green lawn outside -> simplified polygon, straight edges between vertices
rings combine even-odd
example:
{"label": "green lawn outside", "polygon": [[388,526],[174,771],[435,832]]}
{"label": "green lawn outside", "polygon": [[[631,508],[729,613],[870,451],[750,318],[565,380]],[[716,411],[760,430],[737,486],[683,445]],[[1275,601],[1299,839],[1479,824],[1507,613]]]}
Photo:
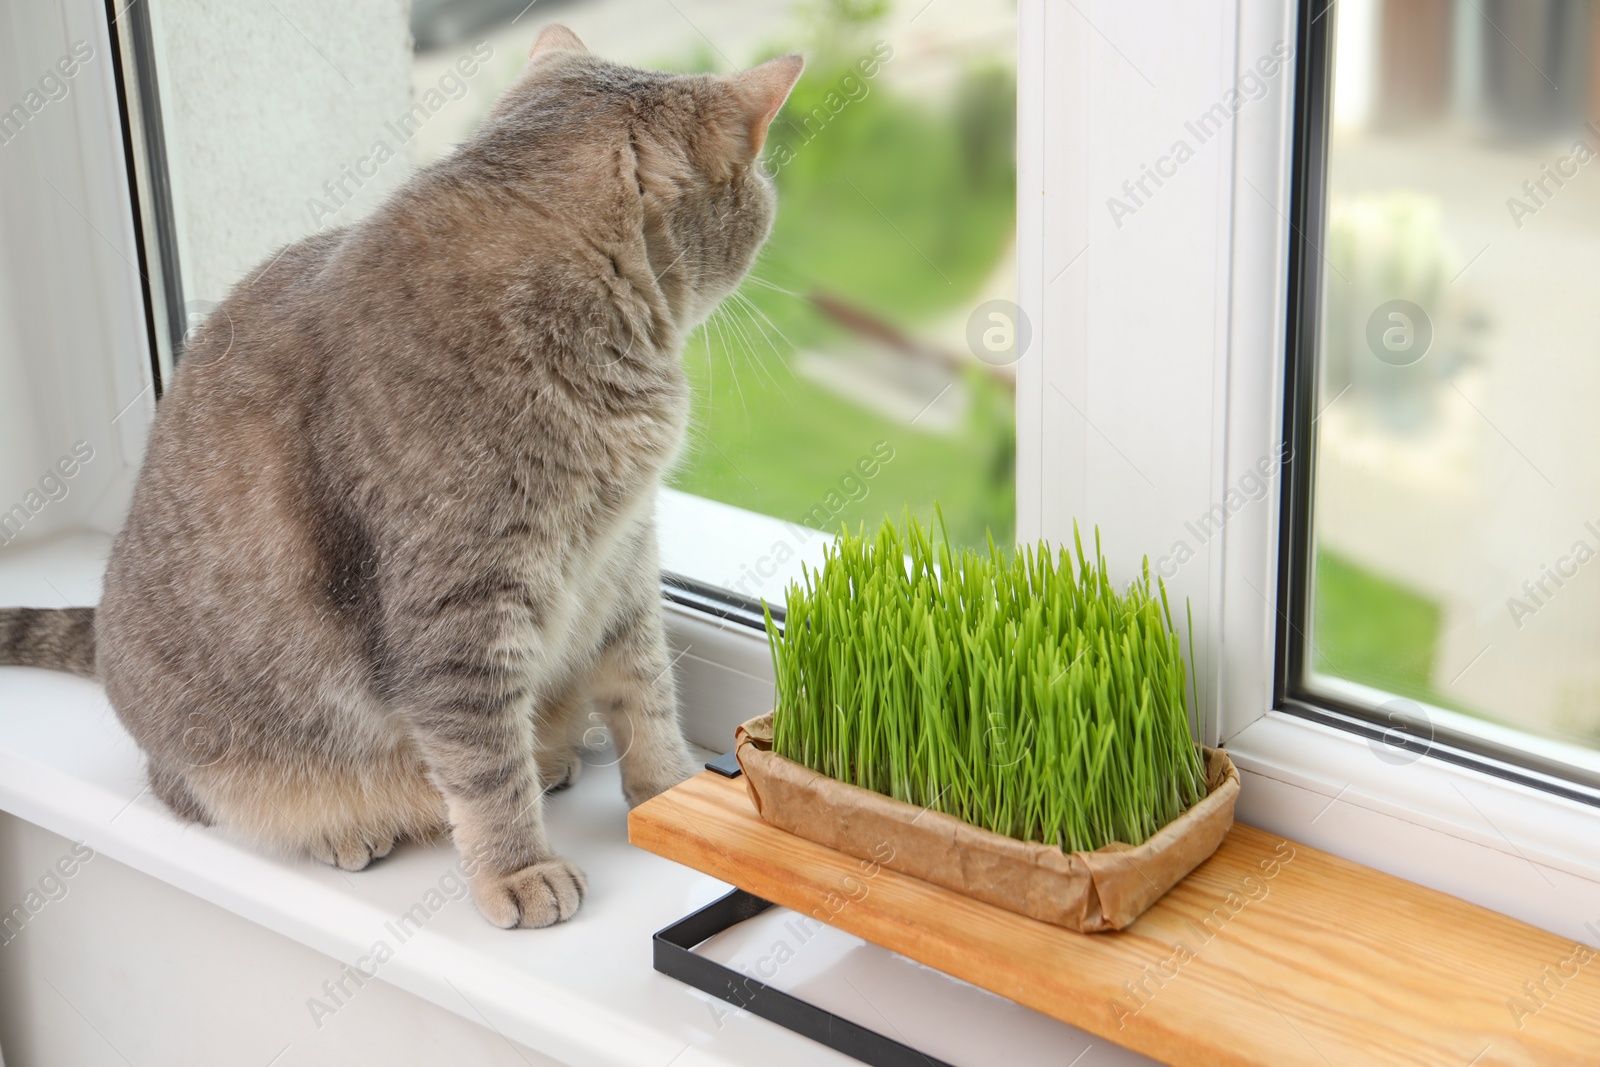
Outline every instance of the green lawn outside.
{"label": "green lawn outside", "polygon": [[1318,551],[1312,633],[1314,670],[1382,690],[1415,701],[1488,720],[1495,718],[1437,689],[1432,680],[1443,617],[1442,610],[1436,601],[1366,569],[1334,553]]}
{"label": "green lawn outside", "polygon": [[1432,689],[1431,680],[1442,612],[1435,602],[1332,553],[1319,550],[1316,561],[1312,643],[1314,670],[1414,699],[1440,704],[1446,699]]}

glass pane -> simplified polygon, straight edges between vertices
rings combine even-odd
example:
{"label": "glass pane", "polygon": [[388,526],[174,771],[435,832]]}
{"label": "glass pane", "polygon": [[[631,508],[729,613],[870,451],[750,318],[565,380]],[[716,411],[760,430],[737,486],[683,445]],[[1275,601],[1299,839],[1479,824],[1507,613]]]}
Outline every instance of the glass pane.
{"label": "glass pane", "polygon": [[1315,482],[1313,612],[1308,659],[1314,685],[1379,708],[1399,725],[1442,722],[1572,763],[1600,767],[1600,430],[1592,412],[1600,387],[1594,278],[1600,275],[1600,165],[1600,66],[1594,58],[1600,15],[1584,0],[1343,0],[1337,6],[1327,231],[1320,243],[1324,280]]}
{"label": "glass pane", "polygon": [[[1016,0],[790,0],[753,4],[727,0],[599,0],[530,4],[525,0],[415,0],[407,46],[403,22],[348,41],[351,20],[380,21],[405,5],[365,0],[349,15],[290,0],[262,15],[257,44],[220,61],[190,40],[215,0],[174,0],[163,36],[163,87],[177,196],[229,185],[255,207],[217,239],[214,216],[179,218],[196,316],[284,241],[359,219],[415,169],[448,153],[482,122],[493,100],[516,77],[539,30],[556,20],[572,28],[593,52],[618,62],[670,70],[728,72],[789,51],[806,53],[806,73],[770,132],[764,165],[780,189],[776,226],[752,277],[688,342],[684,360],[696,394],[691,438],[670,487],[783,521],[765,523],[726,512],[714,523],[676,497],[663,509],[663,525],[694,515],[696,538],[730,538],[751,546],[697,553],[700,579],[750,594],[771,593],[794,564],[764,573],[772,554],[814,557],[828,533],[910,509],[926,519],[938,501],[954,538],[975,545],[1014,537],[1014,372],[1004,336],[1015,315]],[[265,99],[212,89],[216,81],[265,61],[292,61],[294,74]],[[255,138],[217,139],[217,128],[261,128],[306,127],[300,162]],[[396,101],[391,41],[400,42],[410,83]]]}
{"label": "glass pane", "polygon": [[[695,439],[670,484],[688,492],[824,531],[910,509],[926,517],[938,500],[954,536],[979,546],[989,529],[1002,544],[1013,539],[1014,377],[1008,362],[976,359],[966,334],[975,308],[990,300],[1015,300],[1015,0],[928,5],[926,0],[802,0],[754,5],[718,0],[601,0],[528,15],[486,32],[497,54],[520,57],[543,23],[557,18],[572,27],[593,51],[620,62],[663,69],[729,71],[787,51],[802,50],[809,60],[802,80],[772,129],[765,165],[779,187],[780,209],[773,233],[749,282],[689,341],[685,358],[698,398]],[[478,111],[460,108],[428,129],[430,151],[443,152],[477,123]],[[418,6],[412,20],[418,43],[437,38],[427,22],[481,7],[468,0]],[[417,54],[415,90],[424,93],[454,56],[449,46]],[[515,72],[512,65],[476,86],[490,99]],[[739,574],[703,576],[738,587]]]}

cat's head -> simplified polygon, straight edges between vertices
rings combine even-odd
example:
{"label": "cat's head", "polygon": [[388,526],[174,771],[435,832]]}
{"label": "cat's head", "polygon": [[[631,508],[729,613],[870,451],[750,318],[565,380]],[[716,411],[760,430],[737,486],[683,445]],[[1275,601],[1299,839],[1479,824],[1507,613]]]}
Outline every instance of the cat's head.
{"label": "cat's head", "polygon": [[557,201],[608,220],[634,220],[642,230],[652,272],[686,325],[705,316],[740,283],[770,231],[776,206],[772,183],[758,162],[768,128],[801,74],[803,58],[789,54],[732,75],[686,74],[641,70],[609,62],[591,54],[571,31],[559,25],[545,28],[532,48],[525,71],[492,108],[483,135],[506,151],[526,153],[526,162],[547,181],[557,174],[565,186],[547,189]]}

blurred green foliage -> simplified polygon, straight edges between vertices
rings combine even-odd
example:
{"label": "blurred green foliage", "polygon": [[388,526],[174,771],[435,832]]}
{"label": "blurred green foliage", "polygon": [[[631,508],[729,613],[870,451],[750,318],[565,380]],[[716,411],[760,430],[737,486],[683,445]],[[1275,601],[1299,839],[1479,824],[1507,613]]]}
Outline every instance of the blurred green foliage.
{"label": "blurred green foliage", "polygon": [[820,26],[818,47],[808,50],[808,68],[770,132],[768,158],[779,193],[778,221],[750,281],[689,341],[685,359],[696,394],[696,422],[687,459],[671,482],[679,489],[799,523],[880,440],[889,442],[895,456],[835,520],[873,525],[885,514],[929,514],[938,499],[956,542],[981,546],[987,529],[1003,544],[1014,540],[1014,400],[1009,390],[975,369],[960,375],[971,399],[963,424],[950,433],[905,423],[795,374],[796,352],[827,352],[847,357],[865,344],[810,303],[811,293],[824,291],[917,340],[965,316],[1012,246],[1015,232],[1015,71],[993,65],[953,72],[950,86],[912,98],[885,85],[895,60],[864,31],[885,5],[868,0],[821,0],[808,6]]}

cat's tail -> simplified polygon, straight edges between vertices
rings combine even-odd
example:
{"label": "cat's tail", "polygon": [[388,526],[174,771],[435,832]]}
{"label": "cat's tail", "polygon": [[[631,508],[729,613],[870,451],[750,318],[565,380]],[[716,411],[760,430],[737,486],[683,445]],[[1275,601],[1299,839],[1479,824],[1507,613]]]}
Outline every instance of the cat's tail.
{"label": "cat's tail", "polygon": [[95,678],[95,608],[76,607],[63,609],[9,608],[0,609],[0,665],[23,665],[68,672],[89,678]]}

